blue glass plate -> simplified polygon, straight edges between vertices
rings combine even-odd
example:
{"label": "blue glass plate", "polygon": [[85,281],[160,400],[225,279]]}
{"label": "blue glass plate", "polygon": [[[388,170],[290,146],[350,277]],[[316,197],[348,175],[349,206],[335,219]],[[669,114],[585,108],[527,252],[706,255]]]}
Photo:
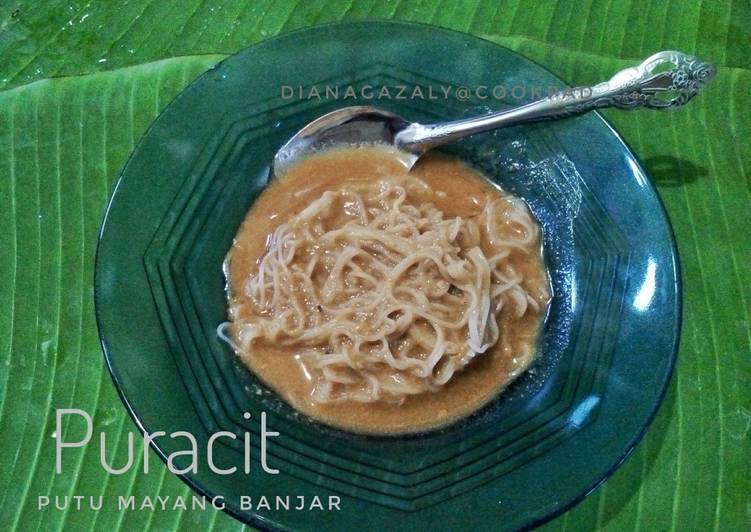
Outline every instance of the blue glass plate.
{"label": "blue glass plate", "polygon": [[[637,160],[610,126],[597,114],[481,135],[453,144],[448,150],[471,162],[495,182],[525,198],[544,227],[545,251],[555,293],[534,367],[484,409],[441,430],[400,438],[358,436],[326,427],[297,414],[249,373],[215,334],[226,313],[221,262],[244,215],[269,180],[269,164],[279,146],[304,124],[336,107],[369,103],[420,121],[445,120],[519,104],[563,83],[544,69],[512,51],[474,37],[432,27],[400,23],[374,22],[330,25],[287,34],[249,48],[224,61],[195,81],[168,106],[142,139],[122,173],[103,223],[96,264],[96,311],[105,358],[125,405],[142,431],[191,431],[202,448],[198,471],[181,477],[200,493],[222,496],[228,513],[261,528],[306,530],[353,528],[428,530],[459,529],[514,529],[536,525],[566,510],[601,484],[626,457],[643,434],[662,400],[675,360],[680,324],[680,286],[675,243],[661,202]],[[259,462],[260,412],[267,412],[269,428],[282,434],[269,442],[268,461],[280,474],[263,473]],[[314,505],[316,495],[327,509],[330,496],[342,498],[337,511],[275,509],[277,495]],[[223,468],[239,466],[233,475],[214,474],[206,464],[204,452],[209,435],[223,429],[239,436],[219,438],[214,446],[214,461]],[[155,446],[162,457],[186,448],[184,439],[159,437]],[[243,438],[251,434],[251,474],[243,473]],[[241,496],[250,496],[252,508],[241,507]],[[265,495],[271,508],[257,507]]]}

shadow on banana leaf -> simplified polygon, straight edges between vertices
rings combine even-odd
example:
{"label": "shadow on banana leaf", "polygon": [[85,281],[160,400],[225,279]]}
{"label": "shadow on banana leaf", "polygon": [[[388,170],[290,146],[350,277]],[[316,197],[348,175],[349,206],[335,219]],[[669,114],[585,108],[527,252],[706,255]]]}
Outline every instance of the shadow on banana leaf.
{"label": "shadow on banana leaf", "polygon": [[685,185],[693,182],[707,175],[708,171],[704,168],[684,159],[679,159],[671,156],[660,155],[649,157],[643,161],[648,174],[652,177],[654,184],[658,186],[675,187]]}

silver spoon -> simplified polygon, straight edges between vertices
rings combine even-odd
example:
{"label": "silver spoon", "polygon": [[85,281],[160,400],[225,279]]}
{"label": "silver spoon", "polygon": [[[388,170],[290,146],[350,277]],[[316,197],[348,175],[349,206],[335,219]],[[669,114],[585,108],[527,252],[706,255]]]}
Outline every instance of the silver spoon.
{"label": "silver spoon", "polygon": [[427,150],[464,137],[486,131],[534,121],[558,119],[580,114],[599,108],[614,107],[629,109],[644,107],[661,109],[682,106],[701,90],[716,73],[715,67],[692,56],[676,51],[664,51],[652,55],[637,66],[620,71],[609,80],[593,86],[565,90],[522,106],[478,117],[428,125],[410,122],[395,114],[369,106],[351,106],[329,113],[309,123],[290,139],[277,153],[274,160],[274,174],[281,175],[298,160],[319,150],[339,146],[377,144],[391,146],[409,170]]}

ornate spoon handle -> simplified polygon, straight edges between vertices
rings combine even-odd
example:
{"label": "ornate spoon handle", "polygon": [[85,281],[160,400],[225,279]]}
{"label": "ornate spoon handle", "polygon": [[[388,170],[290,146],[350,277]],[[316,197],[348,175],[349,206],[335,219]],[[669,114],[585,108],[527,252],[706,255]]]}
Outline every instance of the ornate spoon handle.
{"label": "ornate spoon handle", "polygon": [[407,151],[418,152],[476,133],[533,121],[562,118],[587,112],[598,108],[613,107],[632,109],[643,107],[662,109],[682,106],[698,93],[716,73],[715,67],[692,56],[676,51],[663,51],[650,56],[639,65],[620,71],[609,80],[590,87],[583,87],[561,91],[543,99],[532,102],[523,106],[485,116],[432,125],[412,124],[399,133],[395,139],[398,147]]}

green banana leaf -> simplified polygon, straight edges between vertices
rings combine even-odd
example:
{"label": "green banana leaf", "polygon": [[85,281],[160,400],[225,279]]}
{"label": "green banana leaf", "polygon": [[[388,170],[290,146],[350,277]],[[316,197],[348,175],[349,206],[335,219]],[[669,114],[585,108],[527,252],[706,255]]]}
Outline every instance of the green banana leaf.
{"label": "green banana leaf", "polygon": [[605,113],[645,165],[658,188],[673,223],[681,256],[685,301],[683,333],[677,369],[667,397],[646,437],[615,475],[577,507],[545,526],[552,530],[696,530],[751,529],[751,457],[749,439],[751,424],[751,182],[751,113],[745,100],[751,92],[751,4],[735,1],[560,1],[556,2],[323,0],[302,2],[271,0],[168,0],[19,2],[0,2],[0,438],[0,528],[5,529],[151,529],[241,529],[240,523],[218,511],[118,512],[114,507],[38,511],[37,497],[82,494],[115,499],[118,495],[185,496],[191,491],[163,467],[146,475],[139,473],[140,452],[131,471],[121,476],[106,475],[100,466],[98,445],[88,445],[65,475],[55,475],[54,409],[76,407],[94,414],[94,430],[107,433],[107,455],[123,464],[127,455],[127,433],[136,429],[122,406],[103,363],[93,316],[92,272],[98,227],[115,179],[135,143],[162,108],[195,77],[231,52],[283,31],[341,19],[388,18],[425,22],[472,33],[524,53],[575,85],[592,83],[660,49],[680,49],[717,63],[720,74],[707,91],[680,112]]}

